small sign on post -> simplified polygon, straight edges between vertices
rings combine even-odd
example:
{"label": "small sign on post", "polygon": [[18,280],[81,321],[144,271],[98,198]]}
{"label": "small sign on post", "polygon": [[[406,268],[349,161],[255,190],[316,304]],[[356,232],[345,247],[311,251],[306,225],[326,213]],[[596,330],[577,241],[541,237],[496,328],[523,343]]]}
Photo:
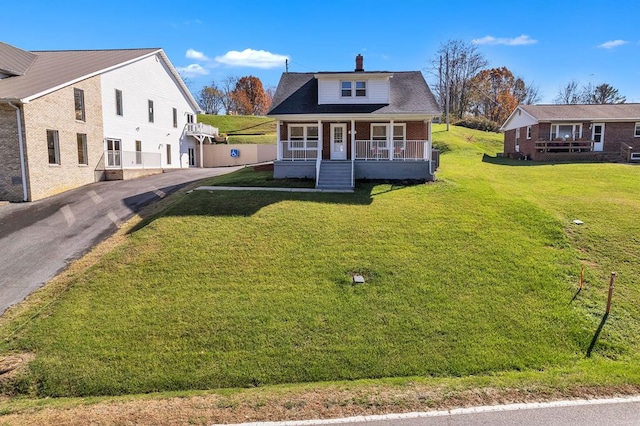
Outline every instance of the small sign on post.
{"label": "small sign on post", "polygon": [[230,155],[232,158],[236,158],[239,157],[239,150],[237,149],[231,149],[230,151]]}

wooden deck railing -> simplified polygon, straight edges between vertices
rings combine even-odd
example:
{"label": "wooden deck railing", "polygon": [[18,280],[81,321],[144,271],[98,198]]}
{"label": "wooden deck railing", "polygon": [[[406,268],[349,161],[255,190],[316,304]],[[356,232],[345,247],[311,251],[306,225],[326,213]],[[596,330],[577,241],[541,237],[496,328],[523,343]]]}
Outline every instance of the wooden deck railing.
{"label": "wooden deck railing", "polygon": [[592,152],[594,147],[594,141],[590,140],[555,140],[547,141],[541,140],[535,142],[535,147],[538,152],[551,153],[581,152]]}

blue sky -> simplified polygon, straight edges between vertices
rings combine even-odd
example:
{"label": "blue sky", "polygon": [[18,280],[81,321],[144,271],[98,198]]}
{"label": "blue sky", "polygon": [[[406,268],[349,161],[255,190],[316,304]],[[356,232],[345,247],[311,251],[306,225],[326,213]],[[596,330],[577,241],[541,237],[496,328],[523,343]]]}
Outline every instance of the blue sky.
{"label": "blue sky", "polygon": [[97,2],[28,0],[3,4],[0,16],[0,40],[26,50],[100,49],[162,47],[174,65],[186,75],[191,89],[196,92],[205,85],[232,76],[256,75],[267,86],[276,86],[284,67],[284,58],[290,59],[289,71],[352,71],[356,54],[364,54],[364,69],[393,71],[422,70],[429,84],[435,81],[430,72],[430,64],[440,45],[451,38],[474,42],[493,68],[505,66],[528,83],[538,86],[544,103],[551,103],[562,86],[573,79],[581,84],[606,82],[618,89],[628,102],[640,102],[640,33],[638,26],[640,3],[633,1],[532,1],[528,2],[498,1],[489,2],[460,0],[455,2],[354,0],[308,2],[271,0],[166,2],[140,0]]}

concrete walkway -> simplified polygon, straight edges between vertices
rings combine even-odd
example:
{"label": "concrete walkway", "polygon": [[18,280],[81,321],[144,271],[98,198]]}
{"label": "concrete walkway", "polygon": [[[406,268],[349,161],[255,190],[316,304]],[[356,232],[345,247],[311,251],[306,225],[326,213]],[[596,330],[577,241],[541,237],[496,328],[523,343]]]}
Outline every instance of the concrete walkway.
{"label": "concrete walkway", "polygon": [[354,190],[327,189],[305,188],[289,188],[267,187],[241,187],[219,186],[201,186],[194,189],[197,190],[220,191],[262,191],[285,192],[315,193],[353,193]]}

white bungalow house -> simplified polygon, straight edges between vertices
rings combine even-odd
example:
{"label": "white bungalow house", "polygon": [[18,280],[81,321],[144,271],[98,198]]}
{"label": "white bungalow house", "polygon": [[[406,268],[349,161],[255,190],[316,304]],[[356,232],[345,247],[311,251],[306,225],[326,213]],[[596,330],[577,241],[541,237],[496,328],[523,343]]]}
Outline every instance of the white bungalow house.
{"label": "white bungalow house", "polygon": [[159,172],[168,169],[203,165],[197,154],[197,144],[217,134],[217,129],[194,122],[200,108],[162,49],[85,50],[81,51],[26,51],[0,42],[0,182],[0,200],[17,201],[32,201],[102,179],[121,179]]}
{"label": "white bungalow house", "polygon": [[434,162],[432,157],[431,122],[441,111],[421,72],[364,71],[362,55],[357,55],[355,71],[348,72],[284,73],[280,79],[269,115],[277,120],[277,159],[274,163],[274,178],[302,177],[315,179],[317,188],[353,189],[356,179],[412,179],[431,180],[434,176]]}

